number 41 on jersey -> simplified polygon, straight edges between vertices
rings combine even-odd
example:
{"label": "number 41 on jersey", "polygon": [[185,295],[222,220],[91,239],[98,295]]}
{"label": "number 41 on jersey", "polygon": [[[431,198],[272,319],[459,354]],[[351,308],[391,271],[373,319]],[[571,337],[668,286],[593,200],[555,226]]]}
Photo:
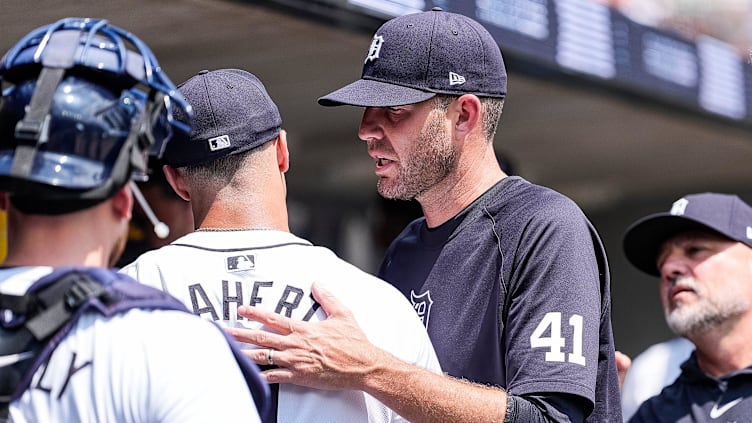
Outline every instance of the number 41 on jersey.
{"label": "number 41 on jersey", "polygon": [[[573,327],[571,349],[571,353],[565,354],[562,350],[566,345],[566,339],[561,336],[562,328],[562,313],[558,312],[549,312],[543,318],[530,337],[531,348],[546,348],[550,349],[545,353],[545,361],[550,362],[568,362],[585,366],[586,360],[582,353],[583,341],[583,317],[577,314],[573,315],[569,318],[569,325]],[[545,336],[548,331],[549,336]]]}

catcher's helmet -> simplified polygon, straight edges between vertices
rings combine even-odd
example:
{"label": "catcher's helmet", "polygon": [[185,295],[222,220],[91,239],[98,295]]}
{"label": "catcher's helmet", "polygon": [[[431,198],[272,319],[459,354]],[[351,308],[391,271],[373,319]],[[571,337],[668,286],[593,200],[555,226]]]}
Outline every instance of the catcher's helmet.
{"label": "catcher's helmet", "polygon": [[[31,213],[63,213],[85,208],[108,198],[131,179],[146,179],[147,153],[160,158],[168,141],[174,137],[187,137],[190,132],[191,107],[160,68],[151,50],[137,37],[103,20],[82,18],[68,18],[32,31],[7,52],[0,63],[0,83],[4,87],[0,108],[0,191],[10,192],[13,203],[23,211]],[[182,119],[176,119],[172,112],[176,112]]]}

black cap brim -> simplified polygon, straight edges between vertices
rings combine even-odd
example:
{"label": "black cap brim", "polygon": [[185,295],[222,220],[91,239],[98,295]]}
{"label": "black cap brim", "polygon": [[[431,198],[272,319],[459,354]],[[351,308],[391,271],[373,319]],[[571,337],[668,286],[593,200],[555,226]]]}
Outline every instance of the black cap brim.
{"label": "black cap brim", "polygon": [[648,216],[636,222],[627,229],[623,241],[623,250],[630,263],[643,272],[654,276],[661,277],[657,265],[657,260],[659,251],[664,242],[675,235],[684,232],[694,230],[709,230],[717,232],[717,230],[704,224],[686,217],[673,215],[669,213],[661,213]]}
{"label": "black cap brim", "polygon": [[436,93],[374,80],[361,79],[318,99],[320,105],[328,107],[346,105],[365,107],[385,107],[398,106],[418,103],[429,99],[437,95]]}

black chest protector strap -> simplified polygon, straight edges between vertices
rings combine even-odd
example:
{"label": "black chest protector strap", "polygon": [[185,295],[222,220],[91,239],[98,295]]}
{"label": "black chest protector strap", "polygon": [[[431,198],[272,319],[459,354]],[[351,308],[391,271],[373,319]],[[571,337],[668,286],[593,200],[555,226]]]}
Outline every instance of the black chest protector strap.
{"label": "black chest protector strap", "polygon": [[0,304],[5,298],[12,313],[19,316],[26,316],[23,328],[29,331],[37,341],[45,341],[68,321],[76,310],[85,302],[90,299],[96,298],[106,304],[116,301],[102,284],[94,280],[90,274],[76,272],[69,272],[60,276],[58,280],[41,288],[35,292],[30,292],[22,296],[15,296],[0,294]]}
{"label": "black chest protector strap", "polygon": [[[33,283],[24,295],[19,296],[0,293],[0,423],[6,421],[9,404],[18,399],[31,384],[31,379],[38,368],[48,361],[55,349],[75,325],[82,314],[89,312],[96,312],[108,317],[134,308],[174,310],[190,313],[181,302],[162,291],[141,284],[125,275],[104,269],[79,267],[57,269],[50,274]],[[236,344],[225,334],[242,371],[261,416],[265,416],[269,403],[269,386],[260,376],[257,366],[244,356]]]}

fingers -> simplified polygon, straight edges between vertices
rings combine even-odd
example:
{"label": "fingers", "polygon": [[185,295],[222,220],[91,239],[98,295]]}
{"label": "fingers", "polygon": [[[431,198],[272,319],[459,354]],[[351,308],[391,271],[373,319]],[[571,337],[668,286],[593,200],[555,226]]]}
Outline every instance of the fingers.
{"label": "fingers", "polygon": [[242,306],[237,310],[239,316],[258,322],[280,334],[287,334],[292,333],[293,324],[293,320],[284,316],[275,313],[270,311],[264,310],[258,307]]}
{"label": "fingers", "polygon": [[[266,348],[262,349],[243,349],[242,352],[249,358],[257,364],[263,366],[274,365],[278,367],[262,371],[261,374],[268,383],[293,383],[301,379],[296,378],[296,373],[290,368],[290,364],[285,359],[284,351],[272,350]],[[273,363],[270,363],[269,356],[271,350]]]}
{"label": "fingers", "polygon": [[275,369],[267,370],[262,372],[262,376],[265,378],[268,383],[291,383],[295,381],[293,372],[287,369],[283,368],[277,368]]}
{"label": "fingers", "polygon": [[242,349],[243,354],[257,364],[262,366],[275,365],[280,366],[282,363],[280,357],[280,352],[272,349],[266,348],[260,349]]}
{"label": "fingers", "polygon": [[[294,332],[295,321],[289,318],[282,316],[271,311],[265,310],[258,307],[242,306],[237,309],[239,315],[245,318],[261,323],[276,332],[282,334],[289,334]],[[321,286],[317,281],[312,284],[312,293],[316,301],[320,304],[326,315],[330,317],[337,316],[348,317],[352,316],[351,311],[330,292]]]}
{"label": "fingers", "polygon": [[[287,383],[319,389],[344,389],[342,388],[332,388],[325,384],[321,386],[321,377],[316,375],[322,375],[320,367],[305,365],[312,364],[298,357],[293,354],[289,357],[289,363],[284,351],[273,351],[273,357],[274,365],[278,366],[261,372],[262,377],[269,383]],[[268,349],[247,349],[242,352],[253,361],[260,365],[268,365]]]}
{"label": "fingers", "polygon": [[261,374],[268,383],[291,383],[295,380],[292,372],[286,369],[282,368],[277,368],[273,369],[267,370],[261,372]]}
{"label": "fingers", "polygon": [[266,349],[267,357],[267,364],[271,366],[275,364],[273,356],[275,350],[271,349]]}
{"label": "fingers", "polygon": [[[295,380],[293,372],[283,367],[276,368],[265,370],[260,372],[262,377],[269,383],[291,383]],[[258,364],[264,365],[267,363],[257,363],[256,358],[260,357],[260,352],[264,352],[264,361],[266,356],[264,350],[244,350],[244,353],[250,358]]]}
{"label": "fingers", "polygon": [[250,329],[234,327],[227,327],[229,328],[224,328],[227,333],[239,342],[255,345],[262,348],[271,348],[276,350],[280,350],[289,347],[289,343],[285,341],[288,339],[281,335],[258,329]]}
{"label": "fingers", "polygon": [[312,283],[312,293],[315,299],[321,306],[324,311],[329,317],[340,316],[347,316],[351,315],[350,310],[342,303],[329,291],[323,287],[317,282]]}
{"label": "fingers", "polygon": [[619,351],[615,351],[615,355],[617,371],[619,383],[620,388],[622,388],[628,371],[632,363],[631,358],[627,355]]}

